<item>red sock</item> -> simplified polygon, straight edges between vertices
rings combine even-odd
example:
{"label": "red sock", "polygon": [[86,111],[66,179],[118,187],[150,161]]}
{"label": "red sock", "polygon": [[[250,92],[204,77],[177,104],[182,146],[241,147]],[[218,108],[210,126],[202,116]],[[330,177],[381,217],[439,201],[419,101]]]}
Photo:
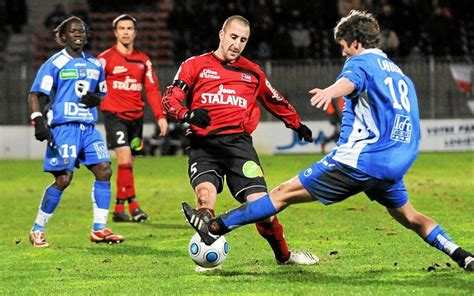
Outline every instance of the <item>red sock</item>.
{"label": "red sock", "polygon": [[115,207],[114,212],[123,212],[124,210],[125,209],[123,204],[116,204]]}
{"label": "red sock", "polygon": [[118,164],[117,181],[117,199],[125,200],[130,197],[135,195],[134,178],[133,173],[133,169],[132,165],[128,164]]}
{"label": "red sock", "polygon": [[129,212],[132,213],[133,213],[136,208],[140,208],[140,206],[138,202],[136,201],[135,197],[133,197],[129,199]]}
{"label": "red sock", "polygon": [[282,225],[279,222],[277,216],[275,216],[271,222],[261,223],[255,224],[257,229],[261,236],[267,240],[271,247],[274,253],[276,259],[281,262],[286,262],[289,258],[290,255],[284,234]]}

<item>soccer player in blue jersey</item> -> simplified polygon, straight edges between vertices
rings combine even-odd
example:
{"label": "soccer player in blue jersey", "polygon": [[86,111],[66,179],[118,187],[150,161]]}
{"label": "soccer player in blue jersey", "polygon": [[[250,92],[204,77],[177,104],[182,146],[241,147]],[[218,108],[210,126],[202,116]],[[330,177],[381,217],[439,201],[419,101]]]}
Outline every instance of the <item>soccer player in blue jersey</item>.
{"label": "soccer player in blue jersey", "polygon": [[[120,243],[125,239],[121,236],[113,233],[106,225],[111,195],[110,182],[112,171],[110,165],[111,161],[101,135],[95,127],[98,115],[96,107],[100,104],[102,97],[106,92],[105,76],[100,63],[93,57],[83,52],[83,47],[87,43],[88,31],[87,25],[79,18],[73,16],[63,21],[54,31],[57,42],[66,47],[46,61],[39,70],[33,83],[28,99],[32,122],[35,128],[35,136],[38,141],[48,141],[44,162],[44,171],[52,174],[55,178],[54,183],[47,187],[43,195],[35,222],[29,236],[31,243],[36,247],[49,247],[45,239],[45,226],[58,205],[64,190],[68,187],[73,177],[74,169],[82,163],[96,176],[91,191],[84,191],[85,196],[91,194],[93,206],[93,223],[90,239],[94,242]],[[40,109],[39,95],[45,95],[50,97],[52,103],[45,120]]]}
{"label": "soccer player in blue jersey", "polygon": [[362,191],[371,199],[385,206],[390,215],[405,227],[414,231],[429,244],[447,254],[462,268],[467,271],[474,271],[474,256],[457,245],[432,218],[426,216],[414,209],[409,200],[403,177],[414,161],[418,153],[420,134],[418,104],[415,88],[410,78],[377,47],[380,40],[380,30],[377,20],[369,13],[352,10],[349,15],[341,19],[335,28],[334,34],[336,42],[341,46],[342,53],[347,59],[342,71],[334,84],[324,89],[316,88],[310,91],[312,106],[326,109],[333,99],[344,95],[345,105],[343,112],[341,135],[336,147],[320,161],[315,163],[290,180],[281,184],[268,194],[254,201],[246,203],[211,220],[204,219],[186,203],[182,203],[185,216],[207,244],[212,243],[217,237],[243,225],[259,221],[276,214],[292,204],[307,202],[318,200],[325,205],[340,202]]}

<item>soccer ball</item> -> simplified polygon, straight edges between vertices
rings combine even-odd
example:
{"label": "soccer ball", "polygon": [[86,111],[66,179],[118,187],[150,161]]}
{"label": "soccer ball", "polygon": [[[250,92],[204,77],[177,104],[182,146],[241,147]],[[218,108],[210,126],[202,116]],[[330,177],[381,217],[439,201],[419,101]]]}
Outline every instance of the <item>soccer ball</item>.
{"label": "soccer ball", "polygon": [[210,268],[215,267],[221,264],[225,259],[229,251],[229,247],[227,242],[224,236],[220,236],[213,244],[209,246],[204,243],[198,233],[195,233],[191,239],[189,243],[188,248],[189,254],[192,260],[198,265],[205,268]]}

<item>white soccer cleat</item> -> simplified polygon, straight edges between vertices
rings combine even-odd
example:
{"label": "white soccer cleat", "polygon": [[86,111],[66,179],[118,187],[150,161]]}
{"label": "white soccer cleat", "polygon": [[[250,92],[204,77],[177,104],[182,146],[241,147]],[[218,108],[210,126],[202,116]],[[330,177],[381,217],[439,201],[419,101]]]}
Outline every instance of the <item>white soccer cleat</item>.
{"label": "white soccer cleat", "polygon": [[282,265],[288,265],[292,264],[303,265],[314,265],[319,263],[319,258],[315,255],[309,252],[298,252],[290,251],[290,255],[289,259],[285,262],[281,262],[277,260],[277,264]]}
{"label": "white soccer cleat", "polygon": [[222,266],[220,265],[214,267],[208,268],[203,267],[196,265],[195,270],[195,272],[201,273],[214,272],[218,271],[222,269]]}
{"label": "white soccer cleat", "polygon": [[35,230],[37,231],[31,231],[29,235],[29,239],[32,244],[34,247],[43,248],[49,247],[49,244],[46,242],[45,237],[45,233],[39,230]]}

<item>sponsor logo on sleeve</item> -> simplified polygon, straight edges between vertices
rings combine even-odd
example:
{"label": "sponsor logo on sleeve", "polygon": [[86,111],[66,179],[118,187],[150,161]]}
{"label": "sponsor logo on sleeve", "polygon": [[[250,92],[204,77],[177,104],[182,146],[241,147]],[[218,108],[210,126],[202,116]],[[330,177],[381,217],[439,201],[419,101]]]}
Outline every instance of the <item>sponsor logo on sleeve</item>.
{"label": "sponsor logo on sleeve", "polygon": [[49,75],[45,75],[42,79],[41,83],[40,88],[48,92],[50,92],[52,88],[53,84],[53,77]]}

